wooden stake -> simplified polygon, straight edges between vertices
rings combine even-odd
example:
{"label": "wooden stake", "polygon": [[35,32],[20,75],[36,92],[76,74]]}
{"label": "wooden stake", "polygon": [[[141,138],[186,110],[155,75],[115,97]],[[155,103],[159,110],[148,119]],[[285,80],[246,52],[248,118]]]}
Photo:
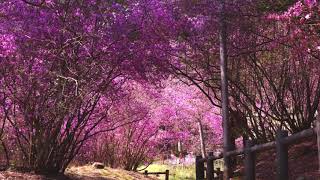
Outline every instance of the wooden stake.
{"label": "wooden stake", "polygon": [[316,122],[317,139],[318,153],[318,170],[320,173],[320,116],[318,115]]}

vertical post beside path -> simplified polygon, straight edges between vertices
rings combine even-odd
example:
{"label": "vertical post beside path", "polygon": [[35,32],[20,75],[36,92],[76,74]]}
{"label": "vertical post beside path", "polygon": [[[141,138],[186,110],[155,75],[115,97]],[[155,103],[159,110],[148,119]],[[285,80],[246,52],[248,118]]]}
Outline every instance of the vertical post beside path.
{"label": "vertical post beside path", "polygon": [[250,150],[250,149],[254,144],[252,140],[246,140],[245,143],[245,148],[244,152],[245,158],[244,164],[245,172],[245,180],[255,180],[255,153]]}
{"label": "vertical post beside path", "polygon": [[197,156],[196,157],[196,163],[195,161],[196,167],[196,180],[204,180],[204,160],[203,162],[202,157],[203,156],[199,155]]}
{"label": "vertical post beside path", "polygon": [[207,164],[206,175],[206,179],[209,180],[213,180],[214,178],[214,159],[213,161],[214,154],[213,152],[209,152],[208,155]]}
{"label": "vertical post beside path", "polygon": [[166,170],[165,173],[165,180],[169,180],[169,170]]}
{"label": "vertical post beside path", "polygon": [[288,149],[287,145],[283,143],[283,139],[288,136],[288,131],[280,130],[277,132],[276,141],[276,154],[277,172],[277,180],[289,180],[288,167]]}
{"label": "vertical post beside path", "polygon": [[318,117],[316,121],[316,129],[317,133],[316,131],[317,136],[317,140],[318,152],[318,170],[320,173],[320,115],[318,115]]}

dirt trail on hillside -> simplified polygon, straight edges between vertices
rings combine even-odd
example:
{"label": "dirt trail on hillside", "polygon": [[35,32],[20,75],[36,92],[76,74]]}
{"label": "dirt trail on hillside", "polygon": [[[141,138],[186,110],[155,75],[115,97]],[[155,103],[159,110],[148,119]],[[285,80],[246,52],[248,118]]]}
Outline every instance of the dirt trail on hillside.
{"label": "dirt trail on hillside", "polygon": [[154,178],[143,176],[145,175],[135,172],[127,171],[119,169],[114,169],[106,167],[107,168],[101,169],[96,169],[91,166],[83,166],[79,167],[72,167],[68,169],[66,175],[70,177],[71,177],[72,180],[155,180]]}
{"label": "dirt trail on hillside", "polygon": [[101,169],[96,169],[91,166],[87,165],[89,166],[72,167],[67,169],[66,174],[65,176],[53,177],[47,177],[30,173],[24,173],[12,171],[4,171],[0,172],[0,180],[155,180],[157,179],[151,177],[147,177],[142,174],[136,172],[132,172],[118,169],[107,168]]}

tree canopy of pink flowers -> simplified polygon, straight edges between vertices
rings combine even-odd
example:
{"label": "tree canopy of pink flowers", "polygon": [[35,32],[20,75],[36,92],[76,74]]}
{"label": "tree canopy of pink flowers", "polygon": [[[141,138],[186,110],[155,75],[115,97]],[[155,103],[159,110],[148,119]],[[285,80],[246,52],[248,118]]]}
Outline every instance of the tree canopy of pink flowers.
{"label": "tree canopy of pink flowers", "polygon": [[219,18],[224,14],[227,24],[227,36],[230,114],[231,139],[236,140],[233,145],[242,146],[242,139],[255,139],[258,143],[273,140],[277,129],[282,128],[294,133],[311,127],[319,110],[320,94],[320,37],[319,27],[320,21],[320,6],[318,0],[279,0],[273,1],[261,0],[232,0],[227,3],[225,12],[220,11],[221,4],[219,0],[107,0],[0,0],[0,156],[5,167],[20,166],[37,173],[63,173],[71,163],[86,163],[94,161],[101,161],[112,167],[119,167],[129,170],[136,170],[142,165],[174,155],[180,157],[221,149],[222,134],[220,66],[219,61]]}

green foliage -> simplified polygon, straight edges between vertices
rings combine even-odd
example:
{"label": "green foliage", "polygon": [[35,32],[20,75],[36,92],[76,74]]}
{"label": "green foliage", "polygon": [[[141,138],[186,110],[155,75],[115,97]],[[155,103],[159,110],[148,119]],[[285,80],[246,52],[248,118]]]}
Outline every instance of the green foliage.
{"label": "green foliage", "polygon": [[[164,172],[165,170],[169,170],[170,175],[169,178],[171,180],[195,180],[195,168],[193,165],[189,166],[179,165],[173,166],[175,165],[157,164],[152,164],[145,170],[148,170],[150,172]],[[163,175],[158,177],[160,178],[158,179],[163,179]]]}

